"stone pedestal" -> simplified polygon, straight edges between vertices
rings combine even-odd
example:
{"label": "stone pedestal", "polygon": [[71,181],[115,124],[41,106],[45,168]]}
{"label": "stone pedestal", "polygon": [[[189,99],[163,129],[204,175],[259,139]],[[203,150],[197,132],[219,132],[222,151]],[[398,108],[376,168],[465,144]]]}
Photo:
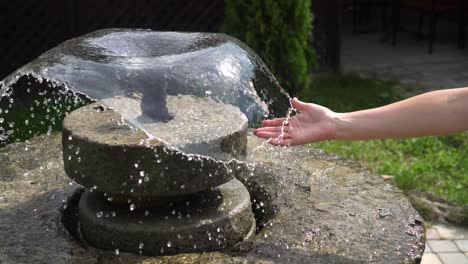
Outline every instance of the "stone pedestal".
{"label": "stone pedestal", "polygon": [[[221,129],[221,134],[209,134],[209,129],[213,124],[204,126],[194,125],[199,128],[207,126],[201,131],[193,131],[200,139],[196,141],[191,140],[188,148],[184,135],[168,128],[189,123],[183,119],[184,113],[176,113],[172,120],[162,124],[150,123],[144,127],[164,133],[164,138],[169,138],[172,132],[172,145],[157,139],[148,138],[151,132],[133,128],[125,122],[120,114],[97,103],[84,107],[73,112],[65,118],[62,142],[65,168],[68,176],[88,188],[81,197],[78,208],[78,214],[80,221],[80,231],[85,241],[98,248],[153,255],[162,255],[192,252],[213,251],[230,247],[252,236],[255,231],[255,222],[252,211],[249,193],[242,183],[234,178],[233,167],[238,162],[225,162],[201,155],[184,152],[176,147],[195,150],[220,149],[226,153],[222,155],[238,157],[246,152],[246,140],[247,118],[242,119],[242,114],[234,108],[228,113],[219,114],[216,107],[221,107],[213,101],[201,103],[201,106],[191,104],[193,100],[201,99],[179,97],[170,99],[186,105],[185,110],[190,112],[190,116],[204,115]],[[140,106],[127,99],[108,99],[107,104],[127,104],[130,112],[136,111]],[[170,113],[174,113],[173,102],[169,104]],[[213,112],[204,111],[203,104],[210,108]],[[204,138],[200,134],[208,134]]]}
{"label": "stone pedestal", "polygon": [[239,242],[249,238],[255,233],[255,222],[253,218],[249,192],[239,181],[234,179],[210,191],[204,192],[186,201],[181,201],[153,207],[146,206],[140,208],[132,203],[120,206],[114,206],[102,193],[85,191],[81,198],[79,205],[79,216],[81,233],[86,241],[97,247],[112,250],[116,249],[127,252],[137,252],[147,255],[164,255],[185,252],[200,252],[213,251],[232,246]]}

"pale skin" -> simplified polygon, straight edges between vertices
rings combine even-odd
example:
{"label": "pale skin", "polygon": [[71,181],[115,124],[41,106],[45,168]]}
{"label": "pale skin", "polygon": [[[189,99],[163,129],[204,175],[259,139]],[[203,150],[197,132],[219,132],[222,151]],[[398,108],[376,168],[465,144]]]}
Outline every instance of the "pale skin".
{"label": "pale skin", "polygon": [[395,138],[403,138],[436,135],[443,135],[456,133],[468,130],[468,88],[461,88],[441,90],[426,93],[384,106],[355,112],[337,113],[323,106],[311,103],[300,102],[296,97],[290,102],[300,112],[288,120],[281,118],[262,121],[262,127],[255,130],[254,134],[259,137],[267,139],[270,144],[285,146],[299,145],[327,140],[365,140]]}

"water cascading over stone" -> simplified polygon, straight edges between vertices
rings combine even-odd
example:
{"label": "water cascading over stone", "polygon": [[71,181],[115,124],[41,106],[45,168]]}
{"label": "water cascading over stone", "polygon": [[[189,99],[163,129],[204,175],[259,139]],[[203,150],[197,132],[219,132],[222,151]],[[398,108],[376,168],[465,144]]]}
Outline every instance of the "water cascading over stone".
{"label": "water cascading over stone", "polygon": [[246,153],[248,127],[273,114],[285,114],[289,99],[260,59],[241,42],[222,34],[159,32],[140,30],[103,30],[70,40],[44,54],[37,60],[24,67],[23,71],[64,85],[74,92],[83,94],[97,102],[70,113],[63,122],[63,147],[64,167],[68,176],[86,188],[79,205],[80,230],[85,240],[97,247],[156,255],[198,251],[210,251],[228,247],[252,236],[255,230],[255,222],[250,203],[250,196],[246,188],[234,178]]}

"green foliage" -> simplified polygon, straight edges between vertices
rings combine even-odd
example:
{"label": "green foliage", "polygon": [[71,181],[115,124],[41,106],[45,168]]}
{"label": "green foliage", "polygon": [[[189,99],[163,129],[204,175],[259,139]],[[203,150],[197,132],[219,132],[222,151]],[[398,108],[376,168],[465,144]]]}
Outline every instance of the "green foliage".
{"label": "green foliage", "polygon": [[375,78],[362,78],[355,74],[341,75],[337,74],[323,76],[315,79],[311,86],[301,92],[300,97],[303,101],[314,102],[325,106],[337,112],[344,112],[353,111],[381,106],[393,102],[403,99],[399,92],[400,87],[397,82],[377,79]]}
{"label": "green foliage", "polygon": [[[413,190],[432,193],[458,204],[468,204],[468,152],[466,148],[468,144],[468,132],[450,136],[439,136],[397,140],[351,141],[330,141],[313,144],[311,146],[323,149],[331,153],[335,153],[349,159],[356,160],[380,174],[393,175],[395,183],[398,187],[406,191]],[[446,143],[452,140],[463,140],[463,144],[456,146]]]}
{"label": "green foliage", "polygon": [[310,0],[225,0],[225,19],[222,31],[243,41],[259,54],[286,90],[295,96],[301,90],[309,84],[311,67],[315,65],[315,57],[311,47],[311,30],[312,30],[310,6]]}
{"label": "green foliage", "polygon": [[11,135],[5,140],[0,140],[0,148],[14,142],[24,141],[35,136],[55,131],[62,131],[62,121],[65,117],[66,113],[70,112],[82,106],[90,103],[88,99],[79,97],[70,92],[62,94],[54,91],[47,94],[39,95],[36,93],[31,92],[28,97],[24,96],[15,100],[13,104],[8,103],[0,100],[0,107],[4,112],[2,116],[3,120],[0,123],[0,130],[9,131]]}
{"label": "green foliage", "polygon": [[[395,140],[349,141],[329,141],[311,144],[312,147],[324,149],[328,152],[337,154],[349,159],[356,160],[380,174],[393,175],[395,183],[398,187],[406,191],[413,190],[432,193],[438,196],[459,204],[468,204],[468,132],[455,135],[426,137]],[[402,88],[398,83],[373,79],[361,78],[355,75],[346,75],[344,76],[327,76],[316,80],[312,90],[304,91],[302,100],[311,100],[337,111],[351,111],[388,104],[400,99],[398,90]]]}

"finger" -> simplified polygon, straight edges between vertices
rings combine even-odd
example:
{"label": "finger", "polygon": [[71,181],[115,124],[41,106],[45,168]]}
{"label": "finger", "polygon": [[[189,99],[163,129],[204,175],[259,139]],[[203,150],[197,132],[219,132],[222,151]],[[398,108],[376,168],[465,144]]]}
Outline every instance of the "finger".
{"label": "finger", "polygon": [[296,109],[300,111],[303,111],[307,109],[308,105],[307,103],[301,101],[296,97],[294,98],[293,98],[292,102],[292,106]]}
{"label": "finger", "polygon": [[273,139],[269,139],[268,142],[269,143],[272,145],[279,146],[290,146],[294,145],[294,143],[293,139],[289,138],[277,139],[279,138],[271,138]]}
{"label": "finger", "polygon": [[281,136],[283,134],[280,132],[258,132],[255,134],[257,137],[269,139],[272,138],[277,138]]}
{"label": "finger", "polygon": [[254,134],[256,134],[260,132],[287,132],[289,131],[289,127],[287,126],[281,127],[277,126],[279,127],[266,127],[258,128],[254,130]]}
{"label": "finger", "polygon": [[267,127],[265,126],[271,127],[278,126],[282,126],[286,118],[274,118],[276,119],[267,120],[263,120],[262,122],[262,126]]}

